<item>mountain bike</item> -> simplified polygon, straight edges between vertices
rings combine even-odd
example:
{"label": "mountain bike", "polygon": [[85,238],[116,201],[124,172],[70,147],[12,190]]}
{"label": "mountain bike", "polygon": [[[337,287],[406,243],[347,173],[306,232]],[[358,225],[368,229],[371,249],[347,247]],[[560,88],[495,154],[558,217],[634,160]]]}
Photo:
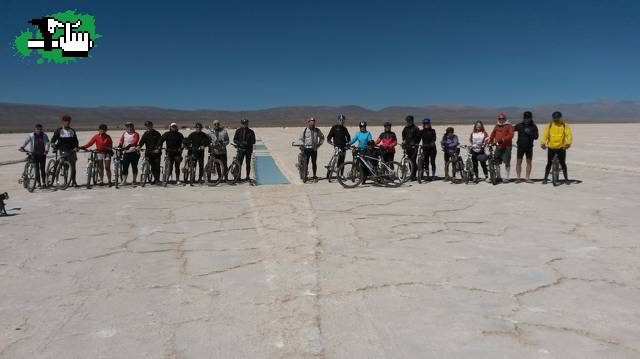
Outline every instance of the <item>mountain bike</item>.
{"label": "mountain bike", "polygon": [[296,166],[299,172],[299,176],[303,183],[306,183],[308,179],[308,162],[307,157],[304,152],[305,146],[300,144],[295,144],[295,142],[292,142],[292,146],[300,148],[299,149]]}
{"label": "mountain bike", "polygon": [[[449,159],[445,165],[445,173],[448,173],[448,169],[451,168],[452,172],[451,173],[451,181],[454,182],[457,174],[459,174],[461,179],[464,180],[464,165],[463,160],[459,153],[460,153],[460,146],[456,147],[456,148],[454,153],[450,154]],[[446,152],[448,150],[444,149],[442,150]]]}
{"label": "mountain bike", "polygon": [[408,156],[407,149],[418,148],[418,145],[413,145],[406,148],[402,145],[403,151],[403,155],[400,161],[401,167],[400,166],[402,177],[403,184],[404,183],[410,180],[415,165]]}
{"label": "mountain bike", "polygon": [[[31,193],[35,190],[37,180],[38,172],[38,166],[34,158],[34,153],[30,151],[22,150],[20,152],[25,152],[27,155],[26,161],[23,172],[18,182],[23,185],[26,190]],[[45,182],[41,179],[41,183]]]}
{"label": "mountain bike", "polygon": [[116,189],[118,189],[121,180],[122,166],[123,155],[124,151],[121,147],[117,147],[113,149],[114,153],[112,157],[112,162],[114,170],[113,174],[114,176],[114,184]]}
{"label": "mountain bike", "polygon": [[141,174],[140,181],[142,187],[145,187],[147,183],[152,183],[153,181],[153,176],[151,170],[151,166],[150,162],[149,157],[142,153],[146,150],[142,149],[138,149],[138,151],[143,157],[140,173]]}
{"label": "mountain bike", "polygon": [[326,179],[327,177],[328,182],[331,182],[332,175],[336,172],[338,165],[339,160],[344,156],[344,149],[339,146],[334,146],[334,153],[329,162],[327,166],[325,166],[327,169],[327,174]]}
{"label": "mountain bike", "polygon": [[495,144],[489,143],[487,146],[488,150],[487,163],[489,174],[490,183],[494,185],[498,184],[498,177],[497,172],[499,169],[497,160],[495,154]]}
{"label": "mountain bike", "polygon": [[70,178],[69,180],[71,165],[67,159],[69,155],[69,151],[65,152],[61,150],[55,150],[55,158],[50,160],[47,165],[46,174],[46,185],[51,188],[55,185],[57,189],[66,190],[70,184]]}
{"label": "mountain bike", "polygon": [[465,149],[467,153],[466,154],[463,167],[462,175],[462,179],[465,184],[467,184],[472,180],[474,176],[472,158],[472,147],[467,145],[463,145],[459,147]]}
{"label": "mountain bike", "polygon": [[552,183],[554,187],[560,185],[560,162],[559,157],[557,153],[555,153],[552,159],[552,166],[551,171],[552,179]]}
{"label": "mountain bike", "polygon": [[345,188],[355,188],[364,182],[365,177],[370,178],[376,183],[388,187],[399,187],[404,183],[397,170],[404,171],[403,167],[400,162],[393,161],[383,162],[380,158],[379,153],[375,156],[366,153],[370,150],[377,151],[382,151],[378,146],[368,150],[363,150],[356,147],[352,147],[353,157],[353,161],[346,161],[337,169],[337,176],[338,182]]}
{"label": "mountain bike", "polygon": [[86,149],[82,152],[89,152],[90,154],[87,164],[87,168],[86,173],[87,177],[86,188],[91,189],[93,185],[98,185],[98,161],[97,156],[99,152],[96,150],[90,150]]}
{"label": "mountain bike", "polygon": [[209,148],[210,150],[208,159],[204,169],[206,176],[206,181],[209,186],[216,186],[221,182],[224,177],[226,169],[222,161],[215,157],[219,154],[219,149],[214,145],[210,145]]}
{"label": "mountain bike", "polygon": [[183,176],[183,183],[191,185],[192,187],[196,180],[196,174],[197,158],[196,151],[204,149],[204,145],[194,150],[190,145],[189,150],[190,153],[188,153],[182,170]]}
{"label": "mountain bike", "polygon": [[[238,148],[238,147],[234,142],[229,144],[236,148],[236,155],[234,158],[225,175],[227,177],[227,181],[232,185],[240,181],[241,174],[240,161],[240,157],[243,153],[243,150]],[[251,159],[246,159],[249,160]]]}

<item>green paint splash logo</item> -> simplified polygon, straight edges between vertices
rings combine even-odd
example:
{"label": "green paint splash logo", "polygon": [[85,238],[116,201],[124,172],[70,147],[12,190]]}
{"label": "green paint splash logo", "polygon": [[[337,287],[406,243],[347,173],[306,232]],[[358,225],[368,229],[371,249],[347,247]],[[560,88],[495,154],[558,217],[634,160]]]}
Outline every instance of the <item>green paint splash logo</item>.
{"label": "green paint splash logo", "polygon": [[[13,47],[16,56],[23,58],[35,56],[37,64],[51,63],[58,64],[66,64],[75,62],[87,56],[69,56],[70,52],[63,53],[63,48],[53,48],[50,50],[29,48],[29,40],[44,40],[44,36],[38,28],[34,30],[25,30],[15,37],[13,43]],[[69,10],[52,14],[45,16],[51,18],[63,23],[67,22],[75,24],[78,20],[81,22],[79,26],[73,28],[75,37],[79,33],[88,33],[93,44],[103,36],[96,32],[95,21],[93,15],[76,13],[76,10]],[[56,42],[64,42],[64,36],[66,36],[64,27],[57,27],[50,38]]]}

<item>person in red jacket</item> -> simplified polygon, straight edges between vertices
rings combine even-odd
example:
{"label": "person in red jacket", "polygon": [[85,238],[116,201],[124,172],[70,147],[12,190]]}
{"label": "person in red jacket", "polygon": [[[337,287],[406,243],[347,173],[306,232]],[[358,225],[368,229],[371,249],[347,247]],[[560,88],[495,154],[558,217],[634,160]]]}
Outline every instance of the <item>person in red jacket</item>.
{"label": "person in red jacket", "polygon": [[96,149],[99,153],[97,155],[97,165],[100,178],[99,184],[103,184],[104,171],[106,171],[108,179],[108,185],[111,186],[111,170],[110,166],[111,162],[111,157],[113,153],[113,142],[111,137],[107,133],[107,127],[105,124],[101,124],[98,129],[98,133],[91,137],[87,143],[79,148],[83,149],[87,149],[95,144]]}
{"label": "person in red jacket", "polygon": [[394,160],[395,151],[395,147],[397,144],[397,138],[395,133],[391,131],[391,122],[384,122],[384,131],[380,134],[375,143],[381,147],[384,150],[381,155],[383,162],[388,162]]}
{"label": "person in red jacket", "polygon": [[510,164],[512,148],[512,142],[514,135],[514,128],[507,118],[504,113],[500,113],[498,117],[498,122],[491,133],[490,138],[490,142],[496,145],[495,155],[499,166],[497,173],[498,178],[502,178],[500,169],[502,164],[504,164],[505,170],[505,177],[506,181],[505,183],[509,181],[510,171]]}

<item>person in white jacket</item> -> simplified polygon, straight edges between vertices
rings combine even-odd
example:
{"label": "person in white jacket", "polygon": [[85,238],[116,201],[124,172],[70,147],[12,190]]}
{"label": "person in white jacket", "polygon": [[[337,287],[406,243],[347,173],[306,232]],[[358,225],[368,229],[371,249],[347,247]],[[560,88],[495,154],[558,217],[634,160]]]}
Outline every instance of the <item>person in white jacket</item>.
{"label": "person in white jacket", "polygon": [[44,133],[42,125],[38,124],[34,126],[34,132],[28,135],[25,139],[23,144],[20,148],[21,151],[27,151],[32,153],[33,159],[37,165],[36,180],[38,187],[46,187],[46,157],[50,147],[50,143],[48,135]]}
{"label": "person in white jacket", "polygon": [[299,142],[303,147],[303,151],[306,157],[306,162],[308,167],[309,159],[311,159],[314,183],[318,181],[317,174],[317,149],[324,143],[324,136],[321,130],[316,127],[316,119],[312,117],[307,120],[307,126],[300,135]]}

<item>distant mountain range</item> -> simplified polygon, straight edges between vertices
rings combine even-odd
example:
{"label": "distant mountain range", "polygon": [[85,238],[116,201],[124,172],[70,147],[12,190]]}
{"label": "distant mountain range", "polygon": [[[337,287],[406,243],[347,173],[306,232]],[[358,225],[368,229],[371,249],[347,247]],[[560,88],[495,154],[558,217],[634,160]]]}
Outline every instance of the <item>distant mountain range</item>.
{"label": "distant mountain range", "polygon": [[7,103],[0,103],[0,132],[10,132],[30,130],[35,123],[40,123],[49,130],[57,126],[62,115],[69,114],[73,119],[73,126],[78,129],[95,129],[99,123],[105,123],[113,127],[122,128],[122,124],[127,121],[135,122],[139,128],[145,120],[151,120],[159,127],[164,127],[173,121],[184,127],[190,127],[196,122],[201,122],[208,126],[215,118],[233,127],[243,118],[249,118],[252,126],[302,126],[306,117],[315,116],[319,121],[319,125],[333,124],[338,113],[346,114],[348,123],[354,125],[359,121],[364,120],[375,125],[388,121],[398,125],[403,123],[406,115],[414,115],[417,120],[428,116],[436,123],[447,123],[466,124],[478,120],[493,122],[499,112],[505,112],[512,121],[519,121],[523,111],[530,110],[538,122],[547,122],[553,111],[561,111],[571,123],[619,123],[640,122],[640,100],[620,101],[600,100],[584,103],[535,106],[531,108],[512,107],[496,108],[459,105],[433,105],[421,107],[396,106],[384,108],[376,111],[357,106],[291,106],[249,111],[197,110],[179,110],[154,107],[71,107]]}

